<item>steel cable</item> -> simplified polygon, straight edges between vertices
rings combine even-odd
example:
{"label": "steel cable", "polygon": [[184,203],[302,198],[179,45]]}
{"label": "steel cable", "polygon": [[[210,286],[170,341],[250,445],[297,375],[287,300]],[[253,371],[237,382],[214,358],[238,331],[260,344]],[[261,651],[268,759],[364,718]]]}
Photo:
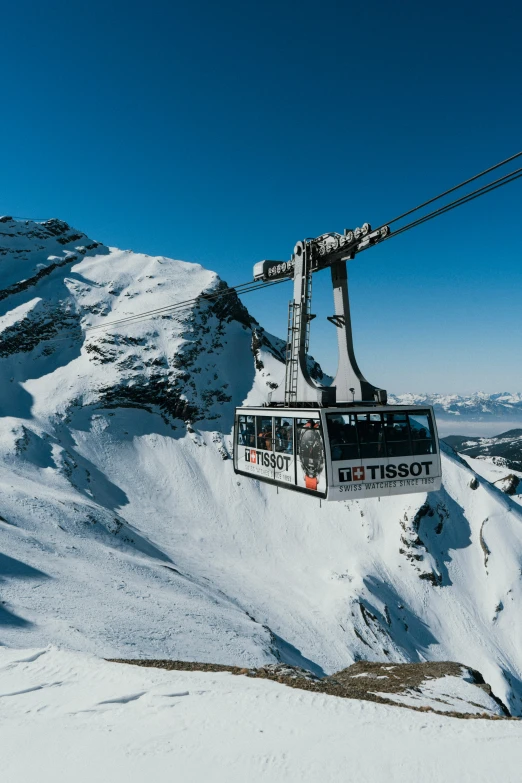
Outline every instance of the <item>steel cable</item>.
{"label": "steel cable", "polygon": [[89,332],[99,330],[149,317],[153,315],[169,314],[176,311],[186,309],[199,301],[217,300],[225,296],[249,293],[256,290],[273,286],[286,281],[286,279],[282,279],[267,283],[253,281],[235,286],[229,287],[213,294],[207,294],[203,292],[196,297],[168,306],[163,307],[129,316],[125,318],[109,322],[86,327],[84,331]]}
{"label": "steel cable", "polygon": [[389,221],[382,224],[379,228],[391,225],[401,219],[453,192],[498,168],[521,156],[522,156],[522,151],[521,151],[489,168],[434,197],[411,209]]}
{"label": "steel cable", "polygon": [[[85,338],[88,332],[101,330],[124,323],[132,323],[147,319],[155,315],[169,314],[184,310],[197,303],[203,301],[215,301],[223,297],[231,295],[235,293],[238,294],[248,293],[276,285],[287,281],[284,277],[283,279],[272,281],[268,283],[251,281],[237,286],[227,288],[214,294],[206,294],[203,292],[195,297],[166,307],[140,313],[121,319],[84,328],[82,333]],[[47,340],[43,340],[46,344],[74,340],[73,334],[69,337],[53,338]]]}
{"label": "steel cable", "polygon": [[441,215],[475,199],[522,177],[522,167],[507,175],[463,196],[462,197],[427,214],[391,233],[381,241],[386,241],[403,233],[421,224]]}
{"label": "steel cable", "polygon": [[[84,336],[89,332],[99,331],[123,324],[138,322],[156,315],[173,314],[189,307],[201,300],[214,301],[233,294],[240,295],[276,285],[292,279],[290,277],[267,282],[250,281],[209,294],[201,293],[197,296],[174,304],[132,315],[113,321],[85,327]],[[517,179],[522,177],[522,167],[513,171],[433,211],[401,227],[381,241],[386,241],[438,216],[456,208]],[[390,225],[468,184],[521,156],[521,151],[495,165],[430,199],[387,222],[381,226]],[[72,338],[57,338],[45,341],[46,343],[69,340]]]}

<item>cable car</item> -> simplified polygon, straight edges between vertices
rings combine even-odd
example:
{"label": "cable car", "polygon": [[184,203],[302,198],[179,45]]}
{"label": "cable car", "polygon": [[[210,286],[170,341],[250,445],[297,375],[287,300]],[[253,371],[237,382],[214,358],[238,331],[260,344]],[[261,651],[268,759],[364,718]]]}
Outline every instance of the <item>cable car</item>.
{"label": "cable car", "polygon": [[329,500],[344,500],[438,490],[441,485],[441,466],[435,420],[431,407],[384,406],[376,404],[370,407],[358,405],[326,408],[240,408],[236,410],[234,433],[234,471],[239,474]]}
{"label": "cable car", "polygon": [[[263,261],[254,266],[254,279],[269,282],[282,277],[294,278],[294,294],[289,310],[285,381],[270,395],[266,406],[236,408],[234,428],[234,470],[238,474],[328,500],[388,496],[438,490],[441,486],[441,467],[439,443],[433,409],[429,406],[405,406],[388,404],[386,391],[374,386],[365,379],[356,362],[353,344],[348,295],[347,262],[360,251],[388,236],[390,229],[386,226],[373,232],[369,223],[353,231],[346,229],[343,235],[331,233],[298,242],[289,262]],[[336,377],[331,385],[323,385],[311,376],[308,357],[309,327],[314,316],[311,311],[312,273],[330,267],[336,313],[327,319],[337,328],[339,362]]]}

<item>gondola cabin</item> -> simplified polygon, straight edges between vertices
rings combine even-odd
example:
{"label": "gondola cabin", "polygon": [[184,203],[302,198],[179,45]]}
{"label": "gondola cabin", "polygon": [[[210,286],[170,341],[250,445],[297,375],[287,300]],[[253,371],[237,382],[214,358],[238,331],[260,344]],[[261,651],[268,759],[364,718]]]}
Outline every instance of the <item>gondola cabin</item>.
{"label": "gondola cabin", "polygon": [[441,468],[439,446],[434,415],[431,407],[412,407],[357,404],[352,406],[328,408],[292,408],[268,407],[236,409],[234,432],[234,469],[236,473],[328,500],[341,500],[405,494],[438,490],[441,485]]}

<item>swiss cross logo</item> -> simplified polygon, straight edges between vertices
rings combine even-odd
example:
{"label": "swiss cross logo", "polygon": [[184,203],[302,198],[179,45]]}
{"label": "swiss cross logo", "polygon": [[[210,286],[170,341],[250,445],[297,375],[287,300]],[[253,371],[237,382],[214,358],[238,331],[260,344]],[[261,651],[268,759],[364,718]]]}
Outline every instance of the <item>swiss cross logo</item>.
{"label": "swiss cross logo", "polygon": [[361,481],[365,480],[365,467],[356,467],[350,468],[339,468],[339,482],[341,483],[355,481]]}
{"label": "swiss cross logo", "polygon": [[257,454],[255,450],[246,449],[245,452],[245,460],[248,462],[255,464],[257,463]]}

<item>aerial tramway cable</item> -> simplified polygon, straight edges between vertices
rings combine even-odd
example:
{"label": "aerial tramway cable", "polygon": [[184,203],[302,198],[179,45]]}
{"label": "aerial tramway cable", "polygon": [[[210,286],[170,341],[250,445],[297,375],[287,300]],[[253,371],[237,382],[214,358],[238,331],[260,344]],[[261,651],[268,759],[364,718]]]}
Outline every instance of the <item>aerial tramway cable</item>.
{"label": "aerial tramway cable", "polygon": [[[240,295],[277,285],[291,279],[291,277],[263,282],[250,281],[223,289],[214,293],[202,293],[195,297],[173,304],[128,316],[117,320],[85,327],[84,333],[104,330],[122,324],[127,324],[144,320],[156,315],[171,314],[186,309],[203,300],[216,301],[223,297],[235,294]],[[428,221],[522,177],[522,166],[509,173],[466,194],[399,228],[381,241],[386,241]],[[388,226],[394,223],[489,173],[522,156],[522,151],[489,168],[398,216],[389,221],[381,227]],[[71,338],[58,338],[47,342],[63,341]]]}
{"label": "aerial tramway cable", "polygon": [[512,172],[467,194],[415,220],[391,233],[381,241],[385,241],[421,224],[437,217],[475,199],[522,177],[522,166]]}
{"label": "aerial tramway cable", "polygon": [[384,225],[390,225],[428,205],[472,182],[487,174],[516,159],[522,155],[522,151],[521,151],[476,175],[447,190],[400,215],[380,226],[381,229]]}
{"label": "aerial tramway cable", "polygon": [[[106,329],[110,327],[126,323],[138,322],[143,319],[143,321],[155,315],[165,315],[186,309],[202,301],[214,301],[226,296],[241,294],[271,287],[287,281],[281,279],[265,283],[254,283],[250,281],[237,286],[229,287],[219,292],[207,294],[203,292],[196,297],[171,305],[149,311],[146,311],[107,323],[98,324],[84,328],[84,333]],[[62,342],[71,339],[71,337],[63,337],[46,340],[46,343]]]}
{"label": "aerial tramway cable", "polygon": [[235,294],[242,294],[273,286],[286,281],[284,280],[276,280],[269,283],[253,283],[252,281],[236,286],[228,287],[224,290],[208,294],[203,292],[196,297],[177,303],[153,310],[129,316],[118,320],[86,327],[84,331],[87,332],[107,328],[121,324],[140,320],[155,315],[169,314],[177,311],[185,309],[201,301],[211,301]]}
{"label": "aerial tramway cable", "polygon": [[[215,300],[233,293],[244,294],[284,282],[291,278],[283,278],[274,281],[257,283],[250,281],[234,286],[212,294],[203,294],[188,300],[168,306],[130,316],[107,323],[99,324],[85,328],[85,332],[97,331],[121,324],[141,320],[157,314],[175,312],[189,307],[202,299]],[[419,225],[443,214],[522,177],[522,166],[509,173],[468,193],[409,223],[390,234],[383,241],[399,235]],[[496,169],[521,156],[522,151],[514,155],[455,186],[390,221],[386,225],[394,223],[412,213]]]}

